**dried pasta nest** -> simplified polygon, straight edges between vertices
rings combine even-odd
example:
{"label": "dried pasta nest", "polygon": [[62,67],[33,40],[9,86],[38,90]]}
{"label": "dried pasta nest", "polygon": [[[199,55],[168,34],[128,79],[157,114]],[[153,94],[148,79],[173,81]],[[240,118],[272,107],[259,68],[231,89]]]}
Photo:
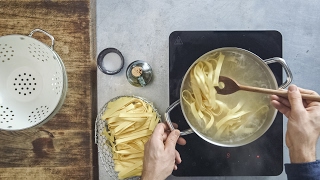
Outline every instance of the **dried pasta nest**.
{"label": "dried pasta nest", "polygon": [[[139,148],[144,148],[144,144],[151,135],[157,123],[160,121],[161,117],[152,103],[141,97],[135,96],[119,96],[112,99],[104,105],[102,109],[100,110],[96,119],[95,129],[96,137],[96,143],[98,147],[99,156],[105,169],[112,179],[117,180],[117,179],[134,180],[138,180],[142,171],[142,166],[143,154],[140,154]],[[126,128],[121,128],[117,124],[113,127],[111,127],[111,123],[119,123],[124,119],[129,119],[133,120],[137,120],[132,124],[125,124],[120,126],[125,127],[129,127],[132,129]],[[135,166],[140,166],[136,169],[126,173],[117,171],[114,169],[127,171],[134,166],[133,164],[129,164],[128,160],[129,158],[131,163],[135,161]],[[115,151],[114,143],[118,143],[116,147],[121,147],[130,145],[134,148],[123,149]],[[126,104],[126,102],[130,102],[124,111],[122,104]],[[125,168],[121,166],[123,164],[128,164],[129,166]],[[146,108],[146,112],[142,114],[143,108]],[[122,107],[122,112],[118,111]],[[133,140],[133,136],[138,138]],[[140,134],[144,132],[148,134]],[[138,139],[140,135],[142,139]],[[138,116],[143,115],[143,118]],[[127,123],[128,120],[123,120]],[[135,102],[133,104],[129,101]],[[123,155],[119,152],[125,153]],[[144,123],[142,122],[146,119]],[[141,170],[140,174],[138,172]]]}

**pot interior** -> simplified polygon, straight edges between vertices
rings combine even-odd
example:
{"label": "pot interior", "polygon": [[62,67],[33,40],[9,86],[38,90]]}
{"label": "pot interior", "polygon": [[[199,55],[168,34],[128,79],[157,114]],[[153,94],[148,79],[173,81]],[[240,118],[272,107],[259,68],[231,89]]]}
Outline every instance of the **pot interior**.
{"label": "pot interior", "polygon": [[[210,116],[208,112],[215,113],[213,123],[211,127],[206,129],[208,122],[203,118],[195,116],[191,109],[190,103],[190,99],[195,98],[196,94],[191,86],[195,86],[191,81],[190,74],[197,74],[195,68],[198,63],[208,62],[214,64],[212,59],[219,59],[221,55],[225,57],[222,63],[220,75],[230,77],[237,81],[239,84],[266,88],[277,89],[277,84],[274,75],[268,66],[256,55],[246,50],[238,48],[220,48],[209,52],[198,58],[189,68],[183,80],[180,93],[180,97],[183,114],[191,128],[203,139],[213,144],[231,147],[245,145],[255,140],[265,133],[271,125],[276,115],[276,109],[270,104],[269,95],[251,92],[239,91],[229,95],[224,95],[214,94],[215,99],[214,102],[218,101],[224,104],[225,107],[217,105],[210,110],[198,107],[198,111],[208,118]],[[229,111],[233,109],[235,110],[237,105],[241,107],[235,114],[245,113],[239,117],[231,116],[231,121],[226,121],[222,126],[220,120],[227,116]],[[202,93],[201,87],[213,88],[206,85],[202,85],[201,82],[197,85]],[[204,96],[213,97],[204,93],[200,96],[205,100]],[[215,70],[215,64],[212,69]]]}

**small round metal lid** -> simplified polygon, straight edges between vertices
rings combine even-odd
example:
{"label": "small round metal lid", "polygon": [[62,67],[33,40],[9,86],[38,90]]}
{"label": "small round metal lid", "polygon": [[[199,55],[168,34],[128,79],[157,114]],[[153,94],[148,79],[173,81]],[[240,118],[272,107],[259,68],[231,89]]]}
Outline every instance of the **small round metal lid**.
{"label": "small round metal lid", "polygon": [[106,48],[99,53],[97,60],[97,64],[99,69],[104,73],[109,75],[113,75],[119,73],[122,69],[124,65],[124,58],[121,52],[118,50],[114,48]]}
{"label": "small round metal lid", "polygon": [[150,65],[144,61],[140,60],[138,60],[133,62],[127,67],[126,74],[127,79],[131,85],[138,87],[143,87],[150,83],[150,82],[152,78],[152,69]]}

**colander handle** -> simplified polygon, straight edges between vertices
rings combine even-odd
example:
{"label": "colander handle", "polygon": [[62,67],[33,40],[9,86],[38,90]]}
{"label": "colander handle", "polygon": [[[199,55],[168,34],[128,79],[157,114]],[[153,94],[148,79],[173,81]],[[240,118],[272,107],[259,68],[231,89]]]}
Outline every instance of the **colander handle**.
{"label": "colander handle", "polygon": [[51,40],[52,41],[51,44],[50,48],[53,50],[54,50],[54,41],[55,41],[53,36],[51,35],[47,32],[41,29],[35,29],[31,31],[29,35],[29,37],[33,37],[31,36],[36,32],[41,32],[48,36]]}
{"label": "colander handle", "polygon": [[[171,131],[173,131],[175,129],[171,121],[170,117],[170,113],[176,106],[180,104],[180,100],[178,100],[176,101],[168,107],[165,113],[165,118],[166,122],[168,125]],[[194,132],[191,128],[180,132],[180,136],[189,135],[187,134],[192,134]]]}

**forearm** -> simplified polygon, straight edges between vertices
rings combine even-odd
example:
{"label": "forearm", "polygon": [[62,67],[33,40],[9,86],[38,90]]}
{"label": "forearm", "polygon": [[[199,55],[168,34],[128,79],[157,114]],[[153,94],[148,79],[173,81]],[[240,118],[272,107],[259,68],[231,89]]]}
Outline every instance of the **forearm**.
{"label": "forearm", "polygon": [[157,180],[155,178],[144,175],[142,176],[141,176],[140,180]]}
{"label": "forearm", "polygon": [[142,175],[140,180],[156,180],[156,179],[152,173],[150,173],[143,171]]}
{"label": "forearm", "polygon": [[307,149],[309,148],[300,148],[298,149],[289,149],[289,154],[291,163],[303,163],[312,162],[316,161],[316,152],[315,148]]}
{"label": "forearm", "polygon": [[314,148],[310,148],[298,147],[300,148],[292,149],[294,148],[289,148],[289,154],[291,163],[289,164],[285,164],[285,169],[288,179],[289,180],[302,180],[300,179],[307,180],[314,180],[319,178],[320,180],[320,161],[316,161],[316,151],[314,146]]}

